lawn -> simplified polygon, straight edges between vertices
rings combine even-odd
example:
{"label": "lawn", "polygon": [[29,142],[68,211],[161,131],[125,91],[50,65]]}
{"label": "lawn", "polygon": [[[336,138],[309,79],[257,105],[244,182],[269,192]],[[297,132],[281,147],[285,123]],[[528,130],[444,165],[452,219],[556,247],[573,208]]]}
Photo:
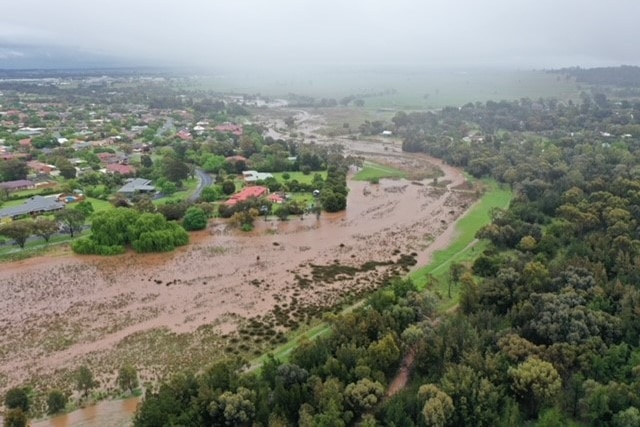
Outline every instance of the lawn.
{"label": "lawn", "polygon": [[[108,201],[94,198],[92,198],[88,197],[84,200],[91,203],[94,209],[94,213],[96,212],[100,212],[106,210],[112,209],[114,207]],[[75,205],[71,204],[70,206],[71,208]]]}
{"label": "lawn", "polygon": [[200,181],[196,178],[194,179],[190,179],[183,181],[183,189],[177,192],[170,196],[159,199],[154,199],[152,203],[159,204],[164,204],[170,202],[177,201],[181,201],[185,200],[192,195],[197,188]]}
{"label": "lawn", "polygon": [[406,172],[396,169],[387,166],[365,161],[364,166],[361,170],[354,175],[353,179],[361,181],[369,181],[378,179],[389,178],[404,178],[408,175]]}
{"label": "lawn", "polygon": [[[278,182],[284,182],[296,180],[300,183],[309,184],[313,182],[313,178],[316,173],[321,175],[323,179],[326,179],[326,171],[313,171],[306,175],[301,172],[285,172],[271,173]],[[281,176],[285,173],[288,173],[290,177],[287,181]]]}

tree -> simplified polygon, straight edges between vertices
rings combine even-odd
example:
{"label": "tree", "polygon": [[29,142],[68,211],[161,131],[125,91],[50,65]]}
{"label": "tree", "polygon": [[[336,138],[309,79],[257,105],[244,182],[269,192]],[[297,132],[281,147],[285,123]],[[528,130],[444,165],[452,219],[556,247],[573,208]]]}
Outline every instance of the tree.
{"label": "tree", "polygon": [[9,409],[20,409],[24,412],[28,412],[30,407],[29,398],[25,389],[23,388],[14,387],[8,390],[5,396],[4,402],[6,407]]}
{"label": "tree", "polygon": [[67,402],[67,397],[61,390],[54,389],[49,392],[47,396],[47,413],[51,415],[62,411],[65,409]]}
{"label": "tree", "polygon": [[60,175],[66,179],[72,179],[76,177],[76,169],[67,158],[59,157],[56,161],[56,165],[59,171],[60,171]]}
{"label": "tree", "polygon": [[86,218],[85,214],[82,210],[70,209],[64,209],[59,211],[54,214],[55,220],[62,224],[65,231],[70,233],[72,239],[75,233],[82,230],[83,225],[84,226]]}
{"label": "tree", "polygon": [[160,190],[162,194],[166,196],[170,196],[174,194],[177,190],[177,187],[175,183],[171,181],[164,181],[160,186]]}
{"label": "tree", "polygon": [[221,197],[220,196],[219,192],[216,187],[212,186],[209,186],[204,188],[200,196],[200,200],[206,202],[212,202],[217,200]]}
{"label": "tree", "polygon": [[222,186],[222,190],[225,195],[229,195],[233,194],[236,190],[235,183],[232,181],[228,180],[223,182]]}
{"label": "tree", "polygon": [[17,180],[26,179],[28,172],[28,168],[26,162],[18,159],[11,159],[7,160],[0,161],[0,181],[13,181]]}
{"label": "tree", "polygon": [[81,366],[76,373],[75,377],[77,389],[82,392],[85,397],[87,397],[90,390],[94,388],[97,384],[90,369],[86,366]]}
{"label": "tree", "polygon": [[21,220],[17,221],[13,221],[7,224],[0,226],[0,235],[3,235],[14,240],[14,242],[20,246],[20,248],[24,248],[27,239],[32,235],[33,231],[33,222],[26,220]]}
{"label": "tree", "polygon": [[21,409],[17,408],[15,409],[11,409],[7,411],[4,415],[4,420],[3,427],[26,427],[28,421],[26,415]]}
{"label": "tree", "polygon": [[554,366],[550,363],[539,359],[535,357],[531,357],[516,367],[509,368],[508,373],[512,380],[512,388],[528,407],[528,412],[530,416],[535,416],[541,407],[547,403],[552,401],[553,397],[560,391],[562,384],[560,377]]}
{"label": "tree", "polygon": [[290,212],[288,206],[284,205],[278,205],[275,210],[274,213],[281,221],[286,221],[289,216]]}
{"label": "tree", "polygon": [[183,219],[183,227],[188,231],[201,230],[206,228],[208,223],[208,219],[206,214],[201,208],[195,207],[189,207],[186,212]]}
{"label": "tree", "polygon": [[163,160],[163,165],[162,170],[163,176],[167,178],[168,180],[177,184],[183,180],[188,178],[189,174],[189,166],[178,158],[171,156],[165,156]]}
{"label": "tree", "polygon": [[231,425],[241,425],[249,423],[253,418],[255,414],[255,407],[254,402],[256,397],[255,392],[243,387],[239,387],[235,393],[227,391],[221,394],[219,398],[210,403],[208,409],[210,414],[216,419],[222,421],[220,424]]}
{"label": "tree", "polygon": [[128,391],[133,394],[134,389],[138,387],[138,378],[137,371],[135,367],[131,365],[123,365],[119,370],[118,374],[117,381],[120,387],[124,391]]}
{"label": "tree", "polygon": [[33,233],[41,237],[48,243],[52,235],[59,231],[59,227],[56,221],[46,217],[37,217],[33,224]]}
{"label": "tree", "polygon": [[367,378],[363,378],[356,383],[352,383],[346,386],[344,393],[347,401],[351,407],[359,411],[369,410],[376,406],[384,393],[384,388],[382,384],[376,381],[372,381]]}
{"label": "tree", "polygon": [[84,200],[75,205],[73,208],[74,209],[81,211],[85,216],[85,218],[89,218],[94,212],[95,211],[92,203],[88,201]]}
{"label": "tree", "polygon": [[452,262],[449,267],[449,272],[448,293],[448,297],[451,298],[451,284],[458,284],[462,276],[466,270],[466,268],[462,263]]}
{"label": "tree", "polygon": [[153,166],[153,162],[152,158],[148,155],[147,156],[146,154],[141,156],[141,165],[145,168],[150,168]]}
{"label": "tree", "polygon": [[422,409],[422,413],[426,425],[436,427],[444,427],[453,414],[454,408],[452,398],[442,391],[435,385],[428,384],[420,387],[418,394],[418,398],[420,402],[425,402]]}

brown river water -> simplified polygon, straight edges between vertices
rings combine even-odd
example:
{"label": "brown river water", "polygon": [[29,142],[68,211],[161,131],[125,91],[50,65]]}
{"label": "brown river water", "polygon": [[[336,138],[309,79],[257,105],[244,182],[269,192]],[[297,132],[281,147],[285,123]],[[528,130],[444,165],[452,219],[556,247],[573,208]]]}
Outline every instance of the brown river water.
{"label": "brown river water", "polygon": [[[204,326],[213,325],[221,335],[236,330],[238,320],[269,313],[278,302],[295,294],[297,299],[308,303],[329,301],[336,298],[336,289],[359,286],[360,280],[307,290],[297,288],[295,276],[308,272],[309,264],[330,264],[336,262],[356,266],[368,261],[386,261],[394,253],[417,253],[418,266],[427,263],[434,251],[446,247],[455,236],[454,222],[471,204],[470,193],[456,190],[465,181],[461,172],[427,156],[404,154],[388,143],[352,142],[351,152],[413,171],[440,168],[445,175],[439,179],[450,184],[445,188],[432,188],[429,181],[418,183],[402,180],[383,180],[377,185],[354,181],[349,182],[348,210],[342,213],[290,218],[287,222],[258,220],[254,231],[247,233],[229,229],[223,221],[212,221],[208,229],[192,235],[192,243],[169,254],[127,255],[106,258],[74,255],[67,250],[0,266],[0,391],[28,382],[42,390],[69,385],[57,382],[61,372],[70,372],[81,364],[90,365],[104,388],[113,388],[120,358],[124,353],[141,370],[155,364],[162,366],[162,349],[134,347],[132,337],[161,329],[189,337]],[[106,401],[32,426],[124,426],[135,409],[136,399],[120,401]],[[153,381],[161,376],[149,376],[146,380]]]}
{"label": "brown river water", "polygon": [[84,408],[65,414],[56,416],[49,419],[30,423],[30,427],[122,427],[131,425],[131,418],[140,400],[139,398],[136,397],[123,400],[103,401],[95,405]]}

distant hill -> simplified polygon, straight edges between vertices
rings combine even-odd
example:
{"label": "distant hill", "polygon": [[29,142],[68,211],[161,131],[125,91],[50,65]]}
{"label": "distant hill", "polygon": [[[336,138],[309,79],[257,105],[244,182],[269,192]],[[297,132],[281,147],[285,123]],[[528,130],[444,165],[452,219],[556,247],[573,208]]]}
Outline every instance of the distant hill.
{"label": "distant hill", "polygon": [[586,84],[612,86],[626,88],[640,88],[640,67],[636,66],[620,66],[618,67],[608,67],[590,68],[586,69],[578,67],[555,70],[550,71],[551,73],[564,74],[575,78],[577,82]]}

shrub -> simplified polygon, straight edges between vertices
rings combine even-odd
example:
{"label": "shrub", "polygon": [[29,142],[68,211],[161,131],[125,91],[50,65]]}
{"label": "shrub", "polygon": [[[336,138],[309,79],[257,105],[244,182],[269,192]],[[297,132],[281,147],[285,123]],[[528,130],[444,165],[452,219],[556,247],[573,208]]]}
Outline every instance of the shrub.
{"label": "shrub", "polygon": [[58,390],[52,390],[48,393],[47,400],[48,414],[55,414],[64,410],[66,406],[67,402],[67,397],[62,391]]}
{"label": "shrub", "polygon": [[197,207],[190,207],[186,212],[183,221],[183,227],[188,231],[201,230],[206,228],[208,221],[207,216],[203,210]]}
{"label": "shrub", "polygon": [[8,390],[5,396],[5,406],[9,409],[20,409],[24,412],[28,411],[30,406],[29,403],[29,399],[26,390],[22,388],[15,387]]}
{"label": "shrub", "polygon": [[230,195],[234,193],[235,193],[236,189],[234,182],[228,180],[223,182],[222,186],[222,190],[225,195]]}

